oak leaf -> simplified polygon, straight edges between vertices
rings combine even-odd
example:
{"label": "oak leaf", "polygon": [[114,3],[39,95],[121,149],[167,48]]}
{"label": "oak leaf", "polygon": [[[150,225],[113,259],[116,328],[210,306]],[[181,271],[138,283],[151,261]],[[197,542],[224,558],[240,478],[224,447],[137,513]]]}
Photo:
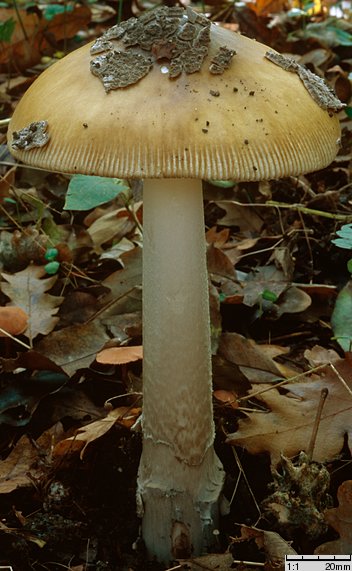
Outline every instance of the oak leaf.
{"label": "oak leaf", "polygon": [[347,480],[340,485],[337,493],[338,507],[329,509],[325,512],[325,521],[338,532],[340,536],[340,538],[334,541],[327,542],[321,545],[315,550],[315,554],[322,555],[326,554],[343,555],[352,553],[352,480]]}
{"label": "oak leaf", "polygon": [[42,279],[46,274],[44,267],[40,266],[30,265],[22,271],[12,274],[2,273],[2,278],[7,281],[1,283],[1,289],[3,293],[9,297],[13,304],[24,310],[29,317],[28,321],[28,325],[24,335],[31,341],[39,334],[46,335],[52,331],[59,319],[56,315],[60,305],[65,298],[51,295],[45,292],[51,289],[57,280],[57,276]]}
{"label": "oak leaf", "polygon": [[[252,454],[263,452],[269,452],[274,467],[280,460],[280,454],[291,457],[303,450],[306,450],[311,438],[317,408],[322,390],[328,388],[328,393],[322,413],[312,459],[317,462],[325,462],[336,458],[343,446],[345,436],[349,437],[352,430],[352,419],[351,415],[352,407],[352,376],[350,359],[346,358],[340,360],[333,365],[327,365],[321,368],[319,376],[316,374],[303,381],[287,384],[283,393],[282,389],[276,388],[271,385],[255,384],[249,394],[259,393],[255,397],[268,409],[267,413],[254,411],[247,414],[247,418],[239,420],[239,430],[228,436],[228,442],[233,445],[242,446]],[[350,438],[347,441],[351,450],[352,446]]]}

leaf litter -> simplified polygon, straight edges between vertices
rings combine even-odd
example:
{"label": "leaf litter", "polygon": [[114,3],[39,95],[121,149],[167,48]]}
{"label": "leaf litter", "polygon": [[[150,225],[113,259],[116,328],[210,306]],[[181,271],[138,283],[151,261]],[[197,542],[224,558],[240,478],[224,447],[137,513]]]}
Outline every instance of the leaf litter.
{"label": "leaf litter", "polygon": [[[74,202],[64,211],[66,187],[82,190],[81,181],[12,165],[4,156],[1,171],[0,307],[24,311],[28,318],[27,329],[1,338],[0,423],[1,564],[12,564],[23,570],[52,561],[73,569],[158,571],[156,564],[148,564],[139,542],[139,522],[135,514],[135,484],[141,443],[140,428],[142,382],[141,273],[143,211],[141,197],[135,182],[101,180],[106,196],[95,196],[93,180],[87,210],[75,210]],[[283,565],[285,553],[350,552],[351,409],[349,260],[350,254],[352,126],[348,106],[342,118],[342,150],[331,168],[295,179],[246,184],[217,181],[205,183],[205,217],[210,288],[215,422],[217,429],[217,451],[227,471],[217,553],[173,564],[175,568],[208,569],[252,568],[263,563],[269,568]],[[339,38],[339,28],[321,20],[308,23],[303,34],[313,33],[315,49],[303,41],[299,21],[286,11],[286,3],[256,0],[240,10],[233,6],[227,24],[287,54],[296,49],[288,33],[302,41],[297,61],[330,80],[349,103],[342,72],[332,68],[337,54],[321,40],[325,28]],[[7,78],[8,65],[38,75],[54,52],[43,29],[59,42],[65,29],[65,43],[89,19],[108,7],[77,7],[66,21],[62,14],[33,27],[39,14],[24,16],[33,47],[31,54],[18,26],[3,55],[6,70],[0,78],[0,95],[6,119],[29,81],[24,75]],[[47,273],[45,256],[51,249],[57,249],[55,275]],[[224,5],[215,0],[209,9],[216,21]],[[317,422],[321,391],[327,389],[328,393]],[[342,57],[341,70],[350,70],[350,61]],[[5,144],[5,130],[0,125],[0,144]],[[125,4],[126,18],[133,15],[131,5]],[[344,45],[350,40],[347,31],[343,36]],[[93,32],[81,30],[86,39]],[[75,202],[82,208],[81,194]]]}

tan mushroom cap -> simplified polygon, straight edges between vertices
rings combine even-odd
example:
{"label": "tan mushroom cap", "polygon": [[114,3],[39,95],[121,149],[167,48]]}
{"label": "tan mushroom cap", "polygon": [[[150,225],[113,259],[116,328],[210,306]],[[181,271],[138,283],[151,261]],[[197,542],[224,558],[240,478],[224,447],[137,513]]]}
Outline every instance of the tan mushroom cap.
{"label": "tan mushroom cap", "polygon": [[6,332],[11,335],[18,335],[24,332],[27,328],[29,316],[24,310],[17,306],[5,306],[0,308],[0,329],[3,331],[0,331],[0,337],[7,337]]}
{"label": "tan mushroom cap", "polygon": [[[15,111],[9,127],[9,144],[13,133],[37,121],[47,120],[50,139],[45,146],[27,151],[11,149],[14,155],[28,164],[49,170],[105,176],[154,178],[158,177],[248,180],[272,179],[317,170],[329,164],[336,155],[340,131],[337,117],[318,106],[295,73],[290,73],[265,58],[266,46],[212,24],[209,52],[200,72],[189,74],[184,73],[171,81],[163,71],[163,63],[155,63],[150,73],[133,85],[106,93],[100,80],[90,72],[90,44],[78,49],[45,71],[27,91]],[[208,70],[210,62],[221,45],[237,52],[229,68],[220,75],[212,75]]]}

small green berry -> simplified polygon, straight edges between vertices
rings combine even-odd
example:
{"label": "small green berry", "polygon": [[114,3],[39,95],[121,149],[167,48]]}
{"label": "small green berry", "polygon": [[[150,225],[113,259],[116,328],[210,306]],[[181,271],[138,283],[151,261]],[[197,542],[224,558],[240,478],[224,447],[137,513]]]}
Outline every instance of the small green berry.
{"label": "small green berry", "polygon": [[263,300],[269,301],[274,303],[277,301],[278,297],[275,293],[269,290],[265,289],[262,293],[261,296]]}
{"label": "small green berry", "polygon": [[52,275],[56,274],[60,266],[60,263],[56,261],[51,261],[45,265],[44,268],[47,274]]}
{"label": "small green berry", "polygon": [[46,251],[44,256],[45,260],[49,261],[50,262],[56,259],[58,255],[58,250],[55,248],[48,248]]}

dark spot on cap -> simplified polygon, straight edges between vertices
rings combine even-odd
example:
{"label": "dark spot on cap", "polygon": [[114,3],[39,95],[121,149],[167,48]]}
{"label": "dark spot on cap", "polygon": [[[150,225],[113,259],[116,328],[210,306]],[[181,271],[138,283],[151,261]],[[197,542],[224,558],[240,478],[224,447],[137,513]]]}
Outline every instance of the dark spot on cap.
{"label": "dark spot on cap", "polygon": [[203,128],[202,131],[202,132],[206,134],[207,132],[208,134],[208,129]]}
{"label": "dark spot on cap", "polygon": [[83,127],[86,128],[88,128],[88,124],[87,123],[83,123]]}

